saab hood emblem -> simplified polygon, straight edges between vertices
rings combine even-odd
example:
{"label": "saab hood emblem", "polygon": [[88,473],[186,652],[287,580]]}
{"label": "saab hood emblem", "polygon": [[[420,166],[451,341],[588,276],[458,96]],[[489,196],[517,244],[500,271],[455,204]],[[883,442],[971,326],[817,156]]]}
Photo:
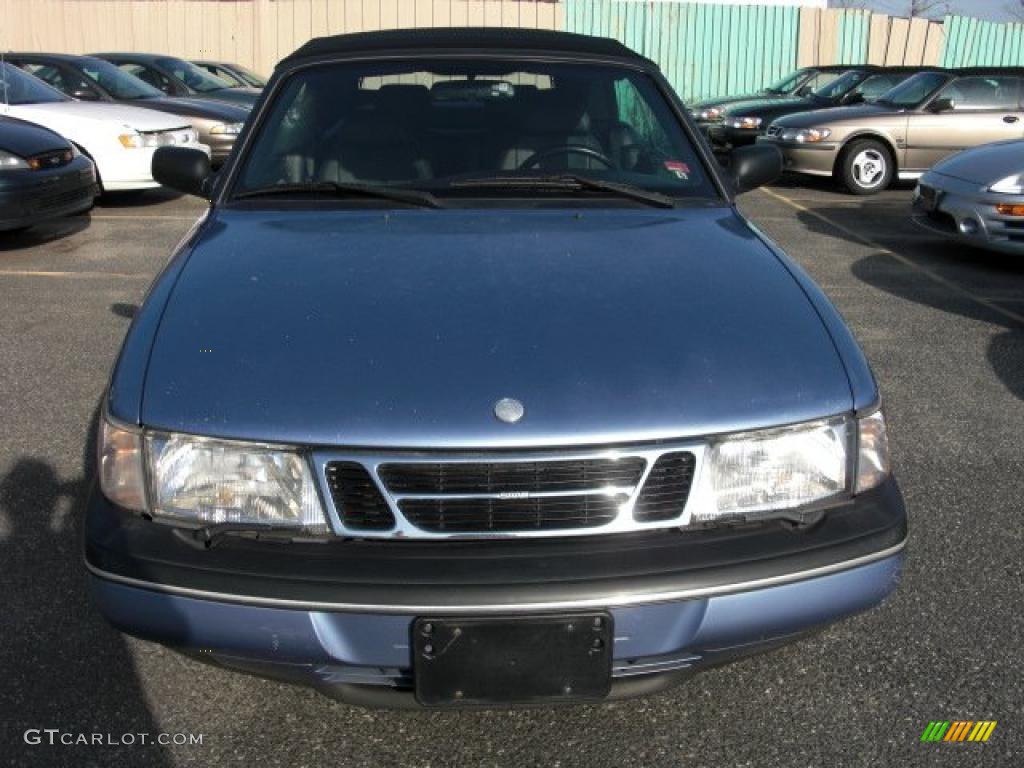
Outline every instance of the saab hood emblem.
{"label": "saab hood emblem", "polygon": [[519,401],[513,398],[502,398],[495,403],[494,410],[495,415],[501,422],[512,424],[521,420],[525,412],[523,404]]}

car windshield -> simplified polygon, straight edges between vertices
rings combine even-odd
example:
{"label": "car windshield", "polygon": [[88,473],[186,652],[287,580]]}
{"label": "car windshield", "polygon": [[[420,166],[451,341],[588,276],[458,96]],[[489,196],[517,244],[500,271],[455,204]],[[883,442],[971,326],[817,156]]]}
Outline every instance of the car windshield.
{"label": "car windshield", "polygon": [[854,70],[846,72],[826,84],[822,85],[811,93],[814,97],[831,101],[841,97],[854,88],[869,76],[868,72]]}
{"label": "car windshield", "polygon": [[500,197],[536,198],[544,186],[573,184],[575,194],[598,194],[610,185],[675,197],[717,197],[702,161],[672,107],[653,79],[631,68],[585,64],[494,61],[461,59],[449,61],[323,64],[294,72],[279,88],[242,159],[233,195],[251,197],[254,191],[278,185],[289,190],[373,184],[408,190],[426,190],[437,196],[482,196],[500,189]]}
{"label": "car windshield", "polygon": [[923,102],[949,79],[947,75],[940,73],[932,72],[930,73],[919,73],[907,79],[878,98],[877,103],[902,109],[912,109]]}
{"label": "car windshield", "polygon": [[265,87],[267,81],[263,77],[248,69],[233,63],[232,70],[239,78],[245,81],[247,85],[254,87],[261,88]]}
{"label": "car windshield", "polygon": [[905,79],[909,75],[903,74],[882,74],[871,76],[865,80],[856,88],[856,92],[867,102],[874,102],[879,98]]}
{"label": "car windshield", "polygon": [[787,94],[793,92],[806,77],[807,74],[805,70],[799,70],[764,88],[764,92],[776,94]]}
{"label": "car windshield", "polygon": [[106,61],[98,59],[89,59],[79,64],[79,70],[117,100],[130,100],[145,99],[165,96],[162,92],[116,66]]}
{"label": "car windshield", "polygon": [[230,84],[199,67],[191,63],[181,59],[167,57],[156,60],[157,65],[170,72],[174,77],[183,82],[192,89],[200,93],[207,93],[230,88]]}
{"label": "car windshield", "polygon": [[0,103],[19,105],[69,101],[70,99],[60,92],[42,81],[7,62],[2,62],[0,66]]}

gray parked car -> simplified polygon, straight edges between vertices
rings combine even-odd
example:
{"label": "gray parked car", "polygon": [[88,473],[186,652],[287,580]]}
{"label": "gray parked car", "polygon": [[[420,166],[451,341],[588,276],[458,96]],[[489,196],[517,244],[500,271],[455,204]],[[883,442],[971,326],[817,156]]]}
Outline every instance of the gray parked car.
{"label": "gray parked car", "polygon": [[1024,139],[985,145],[958,153],[937,164],[923,176],[914,193],[913,216],[916,223],[929,230],[980,248],[1015,254],[1024,254]]}

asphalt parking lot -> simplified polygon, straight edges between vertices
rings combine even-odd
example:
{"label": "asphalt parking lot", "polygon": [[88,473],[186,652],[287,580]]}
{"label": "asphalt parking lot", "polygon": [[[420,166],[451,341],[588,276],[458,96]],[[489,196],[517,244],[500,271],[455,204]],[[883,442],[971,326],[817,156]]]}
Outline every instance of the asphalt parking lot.
{"label": "asphalt parking lot", "polygon": [[[909,560],[901,588],[885,605],[780,651],[707,672],[682,687],[651,698],[569,709],[472,712],[379,712],[347,707],[309,691],[214,669],[152,644],[123,638],[90,609],[77,537],[79,501],[86,486],[85,437],[118,345],[150,281],[203,204],[160,191],[106,202],[90,214],[15,236],[0,236],[0,600],[4,631],[0,649],[0,754],[14,765],[63,765],[456,766],[717,766],[1020,765],[1024,755],[1022,503],[1024,489],[1024,260],[970,251],[918,232],[908,220],[909,186],[865,200],[837,193],[826,182],[803,187],[785,182],[743,197],[743,210],[815,277],[848,320],[875,368],[886,401],[896,466],[911,516]],[[23,743],[26,728],[54,728],[77,734],[202,733],[203,745],[35,746]],[[985,744],[920,743],[920,735],[930,720],[998,720],[991,739]]]}

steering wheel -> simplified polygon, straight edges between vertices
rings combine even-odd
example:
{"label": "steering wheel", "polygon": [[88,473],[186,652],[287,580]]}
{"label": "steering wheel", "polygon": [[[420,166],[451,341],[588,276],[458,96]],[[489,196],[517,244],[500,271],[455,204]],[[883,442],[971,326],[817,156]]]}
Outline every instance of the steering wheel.
{"label": "steering wheel", "polygon": [[578,155],[598,161],[610,169],[614,168],[614,162],[601,152],[587,146],[567,144],[550,148],[536,152],[519,165],[518,170],[525,170],[537,167],[544,160],[554,156],[563,155]]}

